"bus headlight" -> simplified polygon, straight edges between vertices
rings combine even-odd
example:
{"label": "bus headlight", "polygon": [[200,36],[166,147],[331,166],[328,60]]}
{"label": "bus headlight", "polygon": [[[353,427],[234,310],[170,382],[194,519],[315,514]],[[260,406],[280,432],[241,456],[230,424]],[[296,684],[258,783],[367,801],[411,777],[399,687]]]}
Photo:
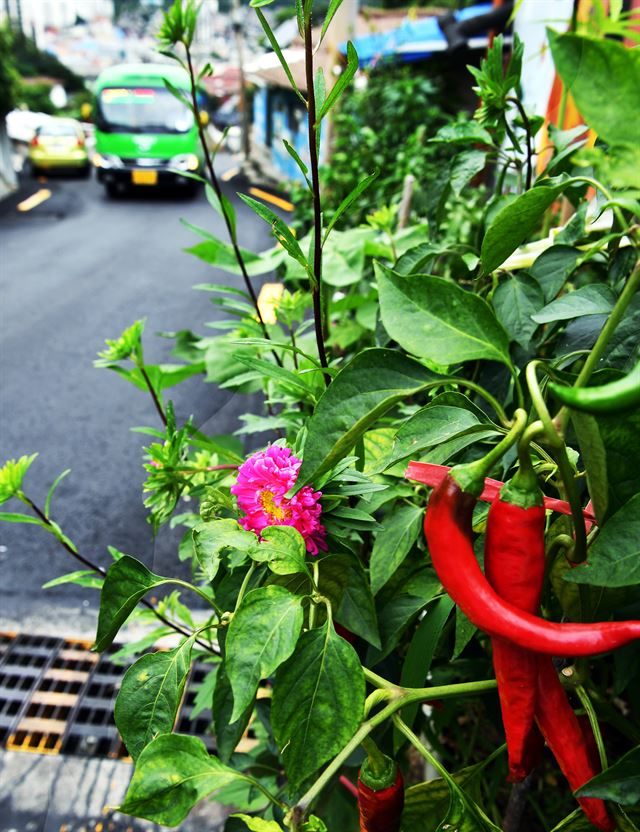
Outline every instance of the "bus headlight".
{"label": "bus headlight", "polygon": [[188,154],[183,154],[172,157],[171,162],[171,167],[179,170],[194,171],[198,170],[200,163],[198,158],[195,154],[187,153]]}

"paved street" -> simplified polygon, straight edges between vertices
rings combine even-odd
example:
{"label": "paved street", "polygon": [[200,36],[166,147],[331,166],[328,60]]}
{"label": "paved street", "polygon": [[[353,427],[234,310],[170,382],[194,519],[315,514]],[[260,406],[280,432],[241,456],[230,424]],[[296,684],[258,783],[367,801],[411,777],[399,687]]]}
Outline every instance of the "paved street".
{"label": "paved street", "polygon": [[[42,506],[49,484],[65,467],[73,469],[54,497],[52,515],[83,553],[104,564],[111,562],[105,550],[108,544],[141,558],[157,572],[176,572],[176,534],[163,530],[154,542],[141,501],[141,448],[146,438],[129,430],[133,425],[159,425],[151,399],[109,371],[93,369],[92,362],[105,339],[115,337],[137,318],[147,316],[145,351],[148,361],[168,361],[172,342],[155,337],[154,332],[190,328],[201,334],[212,333],[204,325],[220,316],[206,294],[190,289],[196,282],[239,282],[180,251],[198,239],[178,222],[183,217],[224,237],[222,222],[201,193],[194,200],[152,192],[110,201],[94,179],[87,181],[53,177],[45,183],[29,182],[28,194],[47,187],[53,196],[28,212],[5,211],[0,214],[0,420],[0,456],[2,460],[38,451],[40,455],[26,479],[26,491]],[[0,628],[91,636],[94,627],[97,592],[65,586],[41,592],[41,583],[77,567],[72,559],[37,527],[0,523]],[[237,415],[249,409],[247,400],[205,384],[197,377],[173,390],[179,420],[193,413],[196,423],[217,434],[237,428]],[[260,251],[272,243],[266,226],[242,204],[238,211],[242,246]],[[229,194],[247,184],[236,179],[224,186]],[[220,157],[221,171],[232,166],[230,157]],[[19,510],[19,506],[6,504],[2,509]]]}

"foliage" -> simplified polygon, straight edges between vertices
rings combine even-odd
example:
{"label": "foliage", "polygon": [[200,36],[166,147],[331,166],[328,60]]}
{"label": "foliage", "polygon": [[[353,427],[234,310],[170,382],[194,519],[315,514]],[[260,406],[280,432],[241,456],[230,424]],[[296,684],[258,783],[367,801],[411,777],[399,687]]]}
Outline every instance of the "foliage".
{"label": "foliage", "polygon": [[[227,829],[352,831],[357,828],[354,805],[338,778],[352,779],[373,741],[408,773],[421,755],[438,773],[407,789],[402,831],[441,829],[496,830],[511,811],[489,639],[458,611],[433,568],[421,530],[427,490],[404,475],[409,461],[441,466],[489,458],[492,476],[503,481],[529,460],[549,501],[546,540],[548,566],[541,615],[556,622],[637,618],[640,478],[639,411],[617,409],[591,416],[558,406],[546,382],[581,387],[618,379],[638,362],[640,322],[636,170],[618,163],[627,151],[628,102],[611,94],[635,65],[613,40],[551,34],[552,54],[565,84],[573,82],[576,56],[604,55],[612,72],[605,85],[575,83],[576,102],[591,124],[607,112],[606,164],[598,164],[599,182],[580,148],[583,131],[549,130],[555,148],[544,172],[536,173],[531,152],[540,121],[525,111],[519,98],[519,45],[505,71],[500,38],[474,77],[485,102],[474,118],[441,121],[432,113],[421,142],[432,154],[419,186],[430,196],[418,223],[399,229],[394,194],[408,168],[395,157],[374,181],[367,147],[350,150],[358,174],[322,198],[318,185],[318,123],[344,84],[325,97],[322,80],[310,85],[310,163],[304,166],[315,214],[311,232],[295,236],[282,218],[257,200],[244,200],[273,231],[276,246],[262,254],[244,251],[233,205],[213,172],[206,193],[228,230],[228,241],[191,226],[200,239],[188,252],[243,281],[240,285],[200,284],[220,311],[213,335],[173,332],[175,364],[147,365],[142,320],[109,341],[96,362],[152,396],[160,424],[143,428],[146,503],[154,530],[167,522],[184,530],[177,557],[192,564],[192,582],[155,574],[135,558],[115,551],[106,575],[80,554],[51,517],[52,486],[42,509],[31,499],[25,483],[35,456],[9,461],[0,472],[0,500],[20,500],[31,513],[2,512],[5,522],[36,523],[87,567],[57,580],[102,585],[96,648],[105,650],[132,614],[157,628],[119,655],[142,654],[125,674],[115,708],[116,721],[137,766],[121,811],[168,825],[180,824],[197,802],[210,796],[241,809]],[[632,830],[639,772],[638,643],[579,662],[564,674],[575,707],[585,710],[599,753],[612,767],[580,790],[607,799],[621,830]],[[166,392],[194,374],[227,390],[264,394],[265,412],[246,414],[239,435],[264,433],[295,469],[296,482],[262,488],[255,498],[272,523],[256,535],[236,500],[237,468],[248,478],[259,456],[247,461],[238,436],[210,436],[188,421],[179,425]],[[550,758],[544,759],[525,788],[522,827],[532,831],[587,828]],[[204,653],[215,663],[200,696],[211,704],[218,754],[210,755],[199,738],[171,732],[191,661]],[[188,66],[196,8],[178,0],[163,29],[163,50]],[[316,555],[291,523],[294,501],[310,493],[321,504],[324,548]],[[486,165],[494,175],[472,209],[480,220],[473,231],[457,225],[448,208]],[[251,279],[280,267],[286,286],[270,317],[258,304]],[[546,233],[564,199],[577,211],[551,243]],[[483,554],[487,507],[478,507],[472,520],[477,554]],[[372,79],[367,105],[388,106],[393,93]],[[207,607],[196,625],[183,593],[198,593]],[[249,754],[233,753],[250,723],[258,743]],[[309,4],[296,4],[301,33],[312,32]],[[152,649],[156,637],[179,633],[169,652]],[[394,131],[408,112],[401,109],[384,119],[383,130]],[[158,604],[146,596],[170,583],[176,589]],[[400,106],[409,85],[419,97],[423,82],[401,80]],[[363,105],[353,97],[342,111],[354,120]],[[274,35],[260,12],[268,40]]]}
{"label": "foliage", "polygon": [[[359,225],[373,208],[400,200],[405,178],[409,173],[415,177],[414,211],[418,216],[422,214],[429,189],[437,175],[438,168],[450,155],[445,147],[428,144],[428,138],[451,119],[444,107],[440,82],[415,71],[412,67],[384,65],[369,74],[365,89],[350,90],[341,100],[339,108],[333,115],[331,163],[321,167],[321,178],[324,195],[329,205],[337,205],[367,176],[378,170],[378,177],[365,195],[338,224],[338,229]],[[296,207],[295,219],[299,227],[307,227],[310,219],[310,200],[299,185],[294,200]]]}
{"label": "foliage", "polygon": [[7,25],[2,25],[0,28],[0,118],[4,117],[7,113],[14,109],[18,95],[19,77],[13,55],[13,39],[11,31]]}
{"label": "foliage", "polygon": [[54,79],[63,85],[67,92],[80,92],[84,90],[84,80],[61,62],[51,53],[39,50],[33,40],[21,34],[14,35],[14,48],[13,53],[18,73],[24,78],[32,78],[45,77]]}

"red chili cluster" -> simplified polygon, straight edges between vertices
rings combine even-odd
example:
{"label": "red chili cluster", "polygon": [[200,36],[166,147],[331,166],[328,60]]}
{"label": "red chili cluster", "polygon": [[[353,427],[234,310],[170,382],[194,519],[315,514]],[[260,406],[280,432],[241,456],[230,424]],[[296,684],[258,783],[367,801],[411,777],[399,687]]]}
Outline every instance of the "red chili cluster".
{"label": "red chili cluster", "polygon": [[[640,637],[640,621],[559,624],[542,619],[538,614],[544,571],[544,535],[545,515],[540,494],[539,506],[526,501],[515,505],[505,488],[492,502],[488,519],[485,558],[486,578],[480,569],[472,547],[472,511],[482,484],[470,484],[454,469],[432,493],[425,519],[425,533],[434,567],[445,589],[473,623],[492,637],[494,663],[509,752],[510,779],[517,781],[524,778],[536,764],[545,740],[574,791],[600,771],[590,726],[583,727],[570,704],[552,662],[552,656],[587,656],[608,651]],[[579,799],[585,815],[598,828],[607,832],[616,828],[602,800]]]}

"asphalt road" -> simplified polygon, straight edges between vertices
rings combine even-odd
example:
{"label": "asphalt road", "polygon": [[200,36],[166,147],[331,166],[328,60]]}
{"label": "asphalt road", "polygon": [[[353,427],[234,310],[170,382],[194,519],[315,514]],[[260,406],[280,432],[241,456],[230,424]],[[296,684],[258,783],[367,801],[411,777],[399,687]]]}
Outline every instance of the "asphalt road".
{"label": "asphalt road", "polygon": [[[160,426],[151,399],[109,371],[93,369],[92,362],[107,338],[114,338],[137,318],[146,317],[145,354],[148,362],[170,361],[171,342],[155,336],[155,332],[188,329],[210,335],[204,324],[220,316],[205,293],[192,291],[192,285],[204,281],[237,283],[239,279],[215,270],[181,250],[198,239],[179,222],[182,217],[225,238],[222,221],[201,194],[191,199],[148,191],[112,202],[96,182],[52,177],[45,183],[32,182],[27,192],[50,188],[52,197],[30,211],[3,210],[0,221],[0,461],[36,451],[40,454],[26,478],[25,491],[42,506],[50,483],[65,467],[73,470],[57,489],[51,514],[81,551],[103,565],[110,563],[107,544],[138,557],[160,574],[177,574],[176,534],[163,529],[154,541],[141,500],[143,436],[128,430],[135,425]],[[43,630],[66,634],[93,630],[98,593],[69,586],[40,590],[41,584],[78,566],[56,541],[37,527],[0,523],[0,629]],[[203,383],[200,376],[171,390],[179,420],[193,415],[196,423],[212,433],[227,433],[238,427],[237,416],[258,404]],[[240,202],[238,217],[242,246],[256,251],[272,244],[267,226]],[[229,195],[247,184],[233,179],[224,187]],[[220,157],[222,171],[232,165],[230,158]],[[0,510],[21,510],[12,500]]]}

